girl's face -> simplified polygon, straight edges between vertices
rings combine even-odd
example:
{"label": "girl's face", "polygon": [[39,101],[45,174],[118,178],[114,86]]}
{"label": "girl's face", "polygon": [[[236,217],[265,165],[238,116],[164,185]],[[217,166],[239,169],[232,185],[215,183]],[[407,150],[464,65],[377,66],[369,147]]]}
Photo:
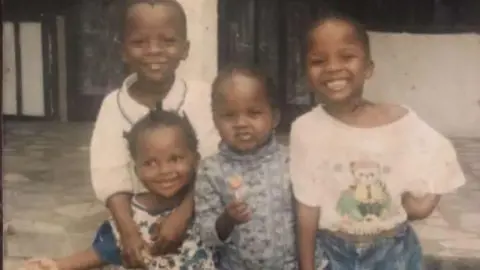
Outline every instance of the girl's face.
{"label": "girl's face", "polygon": [[128,11],[125,29],[123,53],[123,59],[128,64],[132,71],[137,73],[140,79],[148,80],[154,82],[163,82],[168,79],[173,77],[179,63],[187,57],[189,48],[189,44],[186,38],[185,27],[177,10],[171,6],[158,4],[153,5],[146,3],[139,3],[131,6]]}
{"label": "girl's face", "polygon": [[170,198],[174,196],[190,183],[194,174],[198,159],[198,155],[188,148],[185,136],[180,127],[172,126],[163,126],[152,129],[145,130],[138,138],[137,147],[137,153],[135,158],[136,170],[138,177],[149,191],[165,198]]}
{"label": "girl's face", "polygon": [[276,125],[278,120],[278,115],[272,108],[269,103],[266,90],[263,84],[256,79],[240,74],[234,74],[231,79],[221,83],[218,95],[213,102],[213,116],[215,124],[223,141],[233,149],[240,152],[246,152],[254,150],[266,142]]}
{"label": "girl's face", "polygon": [[309,48],[307,56],[307,71],[310,82],[319,96],[329,103],[340,103],[361,97],[365,80],[371,77],[373,69],[373,64],[367,54],[365,46],[357,37],[354,27],[347,22],[339,20],[329,20],[317,27],[311,32]]}

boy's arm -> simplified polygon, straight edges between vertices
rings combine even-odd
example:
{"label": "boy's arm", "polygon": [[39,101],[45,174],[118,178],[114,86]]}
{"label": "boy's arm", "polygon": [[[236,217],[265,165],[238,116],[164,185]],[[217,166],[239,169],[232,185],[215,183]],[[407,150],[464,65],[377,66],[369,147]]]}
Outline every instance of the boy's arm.
{"label": "boy's arm", "polygon": [[413,221],[414,220],[419,220],[427,218],[433,211],[438,204],[440,199],[440,195],[434,194],[428,194],[421,196],[415,196],[411,193],[407,192],[402,195],[402,204],[407,214],[409,220]]}
{"label": "boy's arm", "polygon": [[113,195],[107,199],[107,206],[112,216],[119,231],[120,235],[128,234],[134,231],[137,232],[137,227],[134,221],[132,216],[133,214],[130,206],[132,194],[126,193],[118,193]]}
{"label": "boy's arm", "polygon": [[169,215],[167,219],[165,219],[156,235],[154,240],[155,244],[152,248],[153,255],[158,255],[167,254],[173,252],[178,249],[182,242],[184,236],[189,226],[191,220],[193,216],[194,207],[193,188],[191,188],[185,196],[185,197],[181,203],[176,209],[176,210]]}
{"label": "boy's arm", "polygon": [[136,254],[139,247],[141,238],[135,223],[133,219],[130,205],[131,195],[133,192],[133,181],[131,177],[129,165],[131,160],[123,133],[122,120],[118,110],[115,97],[117,92],[114,92],[105,98],[99,111],[93,132],[90,144],[90,161],[91,183],[96,195],[99,200],[105,203],[111,214],[119,231],[127,261],[134,263],[141,258]]}
{"label": "boy's arm", "polygon": [[297,240],[299,259],[299,265],[301,270],[315,270],[315,258],[314,256],[315,252],[316,234],[318,227],[318,222],[320,215],[320,208],[316,207],[311,207],[303,204],[297,201],[296,205],[297,207]]}

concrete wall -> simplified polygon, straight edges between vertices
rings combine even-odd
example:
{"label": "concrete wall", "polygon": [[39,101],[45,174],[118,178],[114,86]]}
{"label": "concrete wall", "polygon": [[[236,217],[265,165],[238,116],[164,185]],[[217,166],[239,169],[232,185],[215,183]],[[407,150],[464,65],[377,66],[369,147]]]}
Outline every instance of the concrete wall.
{"label": "concrete wall", "polygon": [[[372,99],[406,104],[412,108],[424,119],[436,129],[449,136],[480,137],[480,36],[471,34],[451,35],[426,35],[371,33],[373,55],[376,65],[376,70],[374,76],[368,83],[366,93]],[[188,17],[189,36],[191,43],[191,49],[189,59],[180,67],[180,72],[188,78],[211,82],[217,71],[217,0],[179,0],[184,7]]]}
{"label": "concrete wall", "polygon": [[372,52],[376,67],[374,76],[366,86],[366,94],[372,99],[406,104],[414,110],[433,127],[449,136],[474,137],[480,137],[480,35],[467,34],[427,35],[371,33]]}
{"label": "concrete wall", "polygon": [[186,12],[188,20],[188,33],[191,44],[190,54],[187,60],[181,66],[179,72],[188,79],[200,80],[210,83],[213,79],[217,72],[217,0],[179,0]]}

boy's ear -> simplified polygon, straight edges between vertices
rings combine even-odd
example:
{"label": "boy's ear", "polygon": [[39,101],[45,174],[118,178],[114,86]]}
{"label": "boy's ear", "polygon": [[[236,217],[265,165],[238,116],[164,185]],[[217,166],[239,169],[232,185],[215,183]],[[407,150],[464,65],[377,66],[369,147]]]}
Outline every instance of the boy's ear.
{"label": "boy's ear", "polygon": [[281,116],[280,109],[275,108],[272,113],[273,113],[273,118],[274,128],[276,129],[279,125],[281,120]]}
{"label": "boy's ear", "polygon": [[365,77],[368,79],[372,77],[374,71],[375,65],[373,61],[374,60],[369,60],[369,62],[366,70]]}
{"label": "boy's ear", "polygon": [[121,59],[123,63],[128,63],[128,58],[126,53],[125,52],[124,48],[122,46],[121,50],[120,55],[121,53]]}
{"label": "boy's ear", "polygon": [[188,40],[186,40],[183,46],[182,59],[182,60],[186,60],[187,59],[189,55],[190,45],[190,41]]}

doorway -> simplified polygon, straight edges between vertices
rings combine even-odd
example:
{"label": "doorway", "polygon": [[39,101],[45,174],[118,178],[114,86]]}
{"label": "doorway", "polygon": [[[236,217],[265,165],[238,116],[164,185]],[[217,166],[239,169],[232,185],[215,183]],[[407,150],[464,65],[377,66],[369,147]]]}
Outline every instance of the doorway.
{"label": "doorway", "polygon": [[276,1],[268,0],[223,0],[218,2],[218,8],[219,22],[218,27],[219,69],[232,62],[242,62],[255,63],[264,69],[272,78],[276,85],[278,98],[281,105],[282,119],[279,129],[283,131],[288,131],[294,119],[314,106],[314,97],[308,88],[308,84],[305,76],[304,61],[305,48],[304,43],[307,29],[315,15],[322,9],[321,1],[295,0]]}

